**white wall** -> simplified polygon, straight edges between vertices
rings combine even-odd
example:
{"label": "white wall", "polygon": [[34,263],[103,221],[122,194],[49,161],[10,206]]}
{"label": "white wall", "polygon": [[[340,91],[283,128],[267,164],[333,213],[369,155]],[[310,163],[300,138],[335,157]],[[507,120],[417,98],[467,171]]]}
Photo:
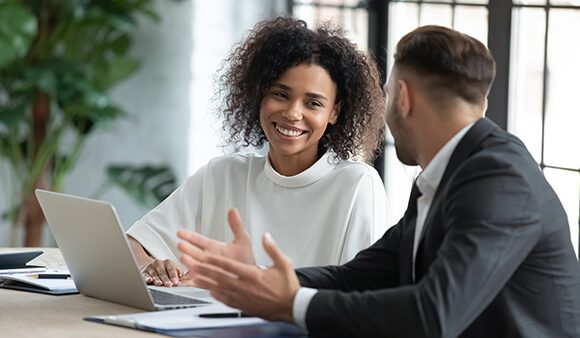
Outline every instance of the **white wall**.
{"label": "white wall", "polygon": [[[156,8],[161,20],[156,22],[144,17],[140,22],[139,28],[134,37],[132,54],[143,61],[138,72],[113,90],[112,97],[130,116],[122,121],[117,120],[108,130],[104,130],[93,136],[87,144],[84,153],[77,166],[66,181],[64,191],[84,196],[91,196],[104,179],[106,166],[112,164],[168,164],[172,167],[180,182],[185,178],[187,165],[187,129],[191,109],[189,98],[191,79],[190,65],[192,49],[192,22],[193,14],[191,1],[155,1]],[[121,190],[112,189],[100,198],[113,202],[123,223],[127,228],[147,210],[136,204]]]}
{"label": "white wall", "polygon": [[205,1],[199,0],[194,2],[194,10],[193,33],[194,43],[192,69],[193,79],[191,98],[192,113],[191,117],[189,138],[190,154],[187,172],[192,173],[207,163],[208,159],[223,154],[225,150],[221,146],[223,142],[220,122],[215,118],[216,104],[213,100],[215,89],[214,75],[230,52],[234,44],[238,43],[257,22],[283,12],[285,4],[285,0],[247,0],[243,1],[229,0],[221,0]]}

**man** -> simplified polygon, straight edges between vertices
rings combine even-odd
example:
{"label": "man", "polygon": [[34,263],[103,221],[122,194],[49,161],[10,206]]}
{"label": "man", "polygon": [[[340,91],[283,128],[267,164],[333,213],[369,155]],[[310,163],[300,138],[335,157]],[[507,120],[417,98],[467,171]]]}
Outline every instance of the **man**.
{"label": "man", "polygon": [[273,320],[281,320],[301,325],[313,336],[384,337],[580,337],[580,266],[572,249],[567,218],[560,202],[533,159],[520,140],[502,130],[484,116],[488,93],[495,74],[495,62],[483,44],[464,34],[439,26],[424,26],[406,35],[397,45],[394,66],[386,86],[388,96],[387,123],[394,137],[398,157],[406,165],[420,165],[423,170],[416,180],[406,213],[380,240],[344,265],[293,270],[291,264],[269,236],[264,236],[263,245],[275,264],[267,270],[253,266],[248,237],[235,210],[228,215],[236,239],[228,245],[209,240],[193,233],[180,232],[182,260],[197,273],[196,284],[210,290],[214,297],[245,312]]}

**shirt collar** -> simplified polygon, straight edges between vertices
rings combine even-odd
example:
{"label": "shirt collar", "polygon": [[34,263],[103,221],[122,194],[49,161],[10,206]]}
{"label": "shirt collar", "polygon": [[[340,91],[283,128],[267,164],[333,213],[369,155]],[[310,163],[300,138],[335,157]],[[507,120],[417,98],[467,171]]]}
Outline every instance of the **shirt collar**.
{"label": "shirt collar", "polygon": [[423,195],[433,196],[439,185],[450,158],[457,146],[466,133],[470,130],[474,123],[470,123],[458,132],[440,149],[427,166],[418,176],[416,182],[418,188]]}

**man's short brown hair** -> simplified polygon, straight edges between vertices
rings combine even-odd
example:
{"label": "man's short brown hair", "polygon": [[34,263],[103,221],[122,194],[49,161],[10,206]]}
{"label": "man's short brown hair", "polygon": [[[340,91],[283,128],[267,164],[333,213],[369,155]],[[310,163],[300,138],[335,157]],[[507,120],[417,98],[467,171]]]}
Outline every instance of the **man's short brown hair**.
{"label": "man's short brown hair", "polygon": [[413,72],[418,78],[420,84],[427,94],[436,102],[452,98],[460,98],[474,104],[480,104],[484,102],[488,94],[495,76],[495,62],[490,52],[481,42],[470,36],[448,28],[432,25],[417,28],[404,36],[397,45],[395,56],[395,66],[403,72]]}

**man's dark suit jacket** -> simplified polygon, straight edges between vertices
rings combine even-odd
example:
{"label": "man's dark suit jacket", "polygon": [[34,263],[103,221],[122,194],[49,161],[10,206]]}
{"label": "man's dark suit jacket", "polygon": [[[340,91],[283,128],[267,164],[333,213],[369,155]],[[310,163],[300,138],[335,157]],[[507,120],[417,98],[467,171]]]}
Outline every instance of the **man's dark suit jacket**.
{"label": "man's dark suit jacket", "polygon": [[451,157],[427,215],[416,259],[416,284],[412,280],[412,251],[416,212],[412,200],[403,218],[378,241],[345,265],[297,270],[301,285],[321,289],[312,299],[307,311],[306,322],[310,335],[334,337],[480,337],[484,338],[517,337],[580,337],[580,266],[572,247],[567,217],[559,200],[533,159],[520,140],[504,131],[486,118],[475,123],[460,142]]}

